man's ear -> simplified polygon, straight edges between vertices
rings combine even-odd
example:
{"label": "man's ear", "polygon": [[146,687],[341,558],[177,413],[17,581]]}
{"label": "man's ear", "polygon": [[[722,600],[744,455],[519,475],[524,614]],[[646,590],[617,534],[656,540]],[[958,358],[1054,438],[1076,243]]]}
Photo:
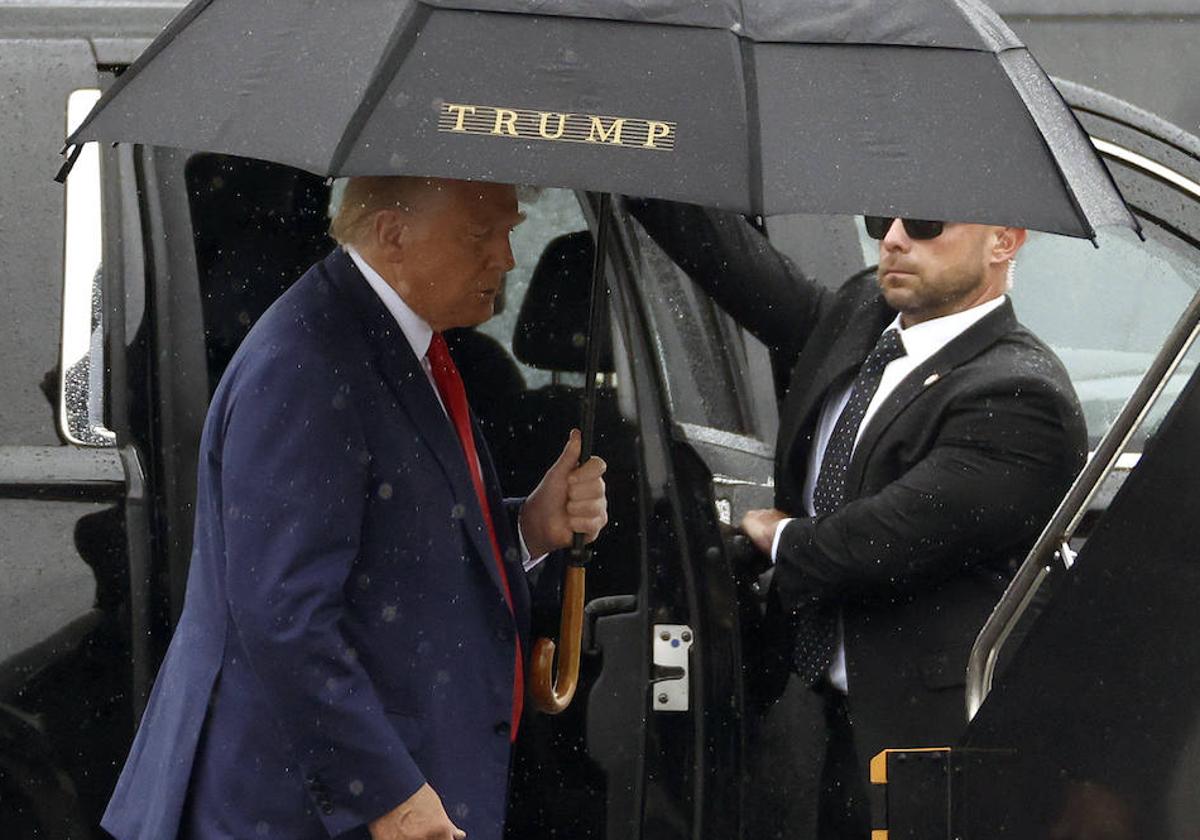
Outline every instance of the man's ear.
{"label": "man's ear", "polygon": [[381,257],[390,262],[399,262],[405,249],[407,226],[407,220],[404,214],[396,210],[386,209],[376,213],[372,223],[375,245]]}
{"label": "man's ear", "polygon": [[1027,237],[1027,229],[1018,227],[1003,227],[998,229],[992,250],[992,261],[996,263],[1003,263],[1012,260],[1025,242]]}

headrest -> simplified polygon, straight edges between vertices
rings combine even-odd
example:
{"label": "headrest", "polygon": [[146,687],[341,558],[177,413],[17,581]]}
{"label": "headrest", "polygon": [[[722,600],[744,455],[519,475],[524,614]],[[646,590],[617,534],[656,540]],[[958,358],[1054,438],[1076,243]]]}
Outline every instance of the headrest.
{"label": "headrest", "polygon": [[[524,364],[541,370],[584,373],[586,366],[586,335],[588,327],[589,303],[594,246],[590,231],[579,231],[558,236],[547,245],[537,263],[519,313],[512,346],[514,355]],[[613,373],[611,326],[606,318],[598,338],[601,344],[599,373]]]}

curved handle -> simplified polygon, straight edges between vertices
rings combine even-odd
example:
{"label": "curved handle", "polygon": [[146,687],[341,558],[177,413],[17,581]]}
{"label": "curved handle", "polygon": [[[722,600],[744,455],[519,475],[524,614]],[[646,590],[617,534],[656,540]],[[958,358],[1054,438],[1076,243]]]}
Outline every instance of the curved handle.
{"label": "curved handle", "polygon": [[567,708],[574,696],[578,683],[585,586],[585,568],[571,564],[566,571],[559,639],[562,649],[559,653],[557,675],[554,670],[556,646],[552,640],[544,638],[538,639],[533,648],[530,679],[530,692],[535,708],[546,714],[559,714]]}
{"label": "curved handle", "polygon": [[[538,639],[533,648],[529,691],[535,708],[546,714],[559,714],[567,708],[574,696],[578,682],[585,585],[585,568],[591,557],[591,549],[580,532],[573,536],[562,601],[557,674],[554,669],[556,646],[550,639]],[[579,461],[581,465],[589,461],[595,437],[595,416],[597,377],[600,365],[601,342],[597,339],[607,318],[607,287],[604,270],[608,246],[611,211],[611,194],[601,193],[597,213],[597,229],[589,307],[585,376],[585,392],[581,415],[581,449]]]}

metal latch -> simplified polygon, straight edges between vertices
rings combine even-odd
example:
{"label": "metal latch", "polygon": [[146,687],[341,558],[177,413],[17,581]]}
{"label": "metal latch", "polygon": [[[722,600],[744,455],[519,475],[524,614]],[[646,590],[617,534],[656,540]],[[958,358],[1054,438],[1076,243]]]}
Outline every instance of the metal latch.
{"label": "metal latch", "polygon": [[1067,541],[1062,541],[1058,553],[1059,557],[1063,563],[1065,569],[1069,570],[1073,566],[1078,554],[1070,546]]}
{"label": "metal latch", "polygon": [[719,522],[726,525],[732,525],[732,502],[729,498],[717,497],[715,501],[716,514]]}
{"label": "metal latch", "polygon": [[689,711],[689,653],[694,637],[692,629],[687,625],[657,624],[653,627],[653,673],[652,681],[654,711]]}

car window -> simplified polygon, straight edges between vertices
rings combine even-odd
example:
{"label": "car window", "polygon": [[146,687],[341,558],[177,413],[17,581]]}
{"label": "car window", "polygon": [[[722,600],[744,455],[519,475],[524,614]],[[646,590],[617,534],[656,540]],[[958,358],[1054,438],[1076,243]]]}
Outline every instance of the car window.
{"label": "car window", "polygon": [[[515,265],[506,275],[503,294],[498,302],[496,315],[477,329],[508,347],[512,346],[520,309],[540,258],[552,240],[563,234],[588,230],[577,195],[569,189],[542,189],[520,189],[519,194],[520,208],[527,218],[513,231],[510,239]],[[517,356],[515,361],[528,387],[534,388],[549,384],[553,377],[552,371],[536,368]],[[567,384],[583,385],[583,376],[576,373],[560,373],[559,381]]]}
{"label": "car window", "polygon": [[185,171],[196,258],[210,390],[211,394],[242,339],[275,299],[334,246],[327,236],[329,189],[318,176],[280,165],[217,154],[199,154],[189,157]]}
{"label": "car window", "polygon": [[[50,389],[59,393],[57,409],[60,429],[70,443],[93,446],[112,446],[116,436],[105,427],[103,338],[104,320],[102,258],[103,226],[100,157],[96,144],[87,144],[82,150],[65,184],[65,240],[63,270],[62,338],[59,379]],[[100,97],[99,88],[75,90],[67,100],[68,133],[77,128]]]}
{"label": "car window", "polygon": [[[1141,242],[1133,232],[1122,229],[1100,231],[1098,250],[1088,242],[1032,233],[1018,261],[1012,297],[1020,320],[1056,350],[1067,367],[1084,409],[1091,445],[1096,445],[1142,377],[1175,322],[1200,285],[1200,260],[1163,244],[1168,232],[1149,229],[1147,242]],[[1139,450],[1147,435],[1153,432],[1197,365],[1194,352],[1178,368],[1134,439],[1134,450]]]}
{"label": "car window", "polygon": [[860,242],[861,224],[856,216],[841,214],[820,215],[810,214],[785,214],[765,218],[765,228],[774,247],[789,258],[805,277],[828,289],[835,290],[848,278],[878,261],[874,247],[865,252]]}
{"label": "car window", "polygon": [[745,345],[736,326],[636,222],[631,224],[638,277],[643,284],[655,339],[655,347],[673,418],[678,422],[750,435],[755,433],[747,408],[749,385],[733,375],[731,360],[745,357]]}

